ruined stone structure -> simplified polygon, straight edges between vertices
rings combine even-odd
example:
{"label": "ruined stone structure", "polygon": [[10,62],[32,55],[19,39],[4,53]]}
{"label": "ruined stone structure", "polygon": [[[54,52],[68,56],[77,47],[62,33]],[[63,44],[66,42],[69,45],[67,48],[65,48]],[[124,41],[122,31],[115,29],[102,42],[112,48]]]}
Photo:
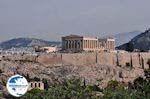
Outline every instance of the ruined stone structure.
{"label": "ruined stone structure", "polygon": [[75,35],[71,35],[63,37],[62,38],[62,49],[66,51],[76,52],[83,51],[94,51],[109,50],[114,50],[115,48],[115,39],[111,38],[100,39],[95,37],[87,37]]}
{"label": "ruined stone structure", "polygon": [[33,81],[35,82],[29,82],[29,86],[28,90],[33,90],[31,89],[37,88],[41,90],[44,90],[44,83],[40,81],[36,82],[38,81]]}

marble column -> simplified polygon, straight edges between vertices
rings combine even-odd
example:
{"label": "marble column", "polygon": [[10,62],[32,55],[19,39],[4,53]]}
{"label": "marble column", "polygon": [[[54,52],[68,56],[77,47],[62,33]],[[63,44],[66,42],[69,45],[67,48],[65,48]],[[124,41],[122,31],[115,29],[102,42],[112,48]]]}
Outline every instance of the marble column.
{"label": "marble column", "polygon": [[69,43],[70,41],[70,48],[68,49],[72,49],[72,41],[70,39]]}
{"label": "marble column", "polygon": [[76,45],[76,40],[74,40],[74,44],[73,49],[75,49]]}
{"label": "marble column", "polygon": [[86,39],[86,48],[88,48],[88,41]]}
{"label": "marble column", "polygon": [[86,48],[86,40],[83,40],[84,44],[84,46],[82,47]]}
{"label": "marble column", "polygon": [[86,44],[86,48],[88,48],[88,40],[86,41],[87,43]]}
{"label": "marble column", "polygon": [[89,42],[89,49],[91,47],[90,44],[90,39]]}
{"label": "marble column", "polygon": [[89,47],[90,49],[90,40],[88,40]]}
{"label": "marble column", "polygon": [[69,49],[70,45],[70,41],[68,39],[67,42],[67,47],[66,45],[67,49]]}
{"label": "marble column", "polygon": [[64,49],[67,49],[68,43],[69,42],[65,41]]}
{"label": "marble column", "polygon": [[92,47],[92,40],[90,40],[91,44],[90,42],[91,45],[91,49]]}
{"label": "marble column", "polygon": [[79,49],[82,49],[82,44],[83,44],[81,39],[80,41],[79,39]]}
{"label": "marble column", "polygon": [[86,40],[84,40],[84,48],[86,48]]}

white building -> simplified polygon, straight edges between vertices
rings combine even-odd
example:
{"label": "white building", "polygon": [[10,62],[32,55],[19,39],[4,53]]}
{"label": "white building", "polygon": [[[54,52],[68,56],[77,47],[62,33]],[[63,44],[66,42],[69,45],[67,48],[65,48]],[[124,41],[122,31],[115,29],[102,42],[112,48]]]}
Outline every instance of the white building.
{"label": "white building", "polygon": [[57,46],[53,47],[42,47],[41,50],[45,51],[47,53],[57,52],[59,49],[58,50]]}

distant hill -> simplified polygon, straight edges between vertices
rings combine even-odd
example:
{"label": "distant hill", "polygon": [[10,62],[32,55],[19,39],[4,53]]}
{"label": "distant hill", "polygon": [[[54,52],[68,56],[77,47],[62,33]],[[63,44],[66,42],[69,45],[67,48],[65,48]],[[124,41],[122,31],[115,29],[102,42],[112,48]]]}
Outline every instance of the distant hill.
{"label": "distant hill", "polygon": [[50,41],[46,41],[41,39],[31,38],[17,38],[13,39],[10,40],[6,41],[5,41],[1,43],[0,44],[0,48],[3,49],[9,49],[13,47],[15,48],[24,47],[40,46],[57,46],[55,45],[60,46],[61,44],[61,42]]}
{"label": "distant hill", "polygon": [[116,40],[116,46],[119,46],[130,41],[132,38],[140,34],[142,32],[138,31],[131,31],[133,32],[123,33],[122,33],[114,35],[114,36]]}
{"label": "distant hill", "polygon": [[149,29],[144,32],[138,35],[132,39],[131,38],[131,42],[130,40],[129,42],[122,45],[116,48],[119,48],[117,49],[127,50],[138,49],[143,51],[147,51],[150,50],[150,29]]}

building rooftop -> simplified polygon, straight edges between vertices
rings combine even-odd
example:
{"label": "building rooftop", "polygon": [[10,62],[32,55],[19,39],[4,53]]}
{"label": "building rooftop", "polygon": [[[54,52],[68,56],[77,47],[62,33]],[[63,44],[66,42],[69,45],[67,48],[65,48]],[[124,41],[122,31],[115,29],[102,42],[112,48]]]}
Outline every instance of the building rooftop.
{"label": "building rooftop", "polygon": [[69,38],[74,37],[82,37],[84,36],[76,35],[70,34],[72,35],[65,36],[63,36],[68,38],[69,36]]}

